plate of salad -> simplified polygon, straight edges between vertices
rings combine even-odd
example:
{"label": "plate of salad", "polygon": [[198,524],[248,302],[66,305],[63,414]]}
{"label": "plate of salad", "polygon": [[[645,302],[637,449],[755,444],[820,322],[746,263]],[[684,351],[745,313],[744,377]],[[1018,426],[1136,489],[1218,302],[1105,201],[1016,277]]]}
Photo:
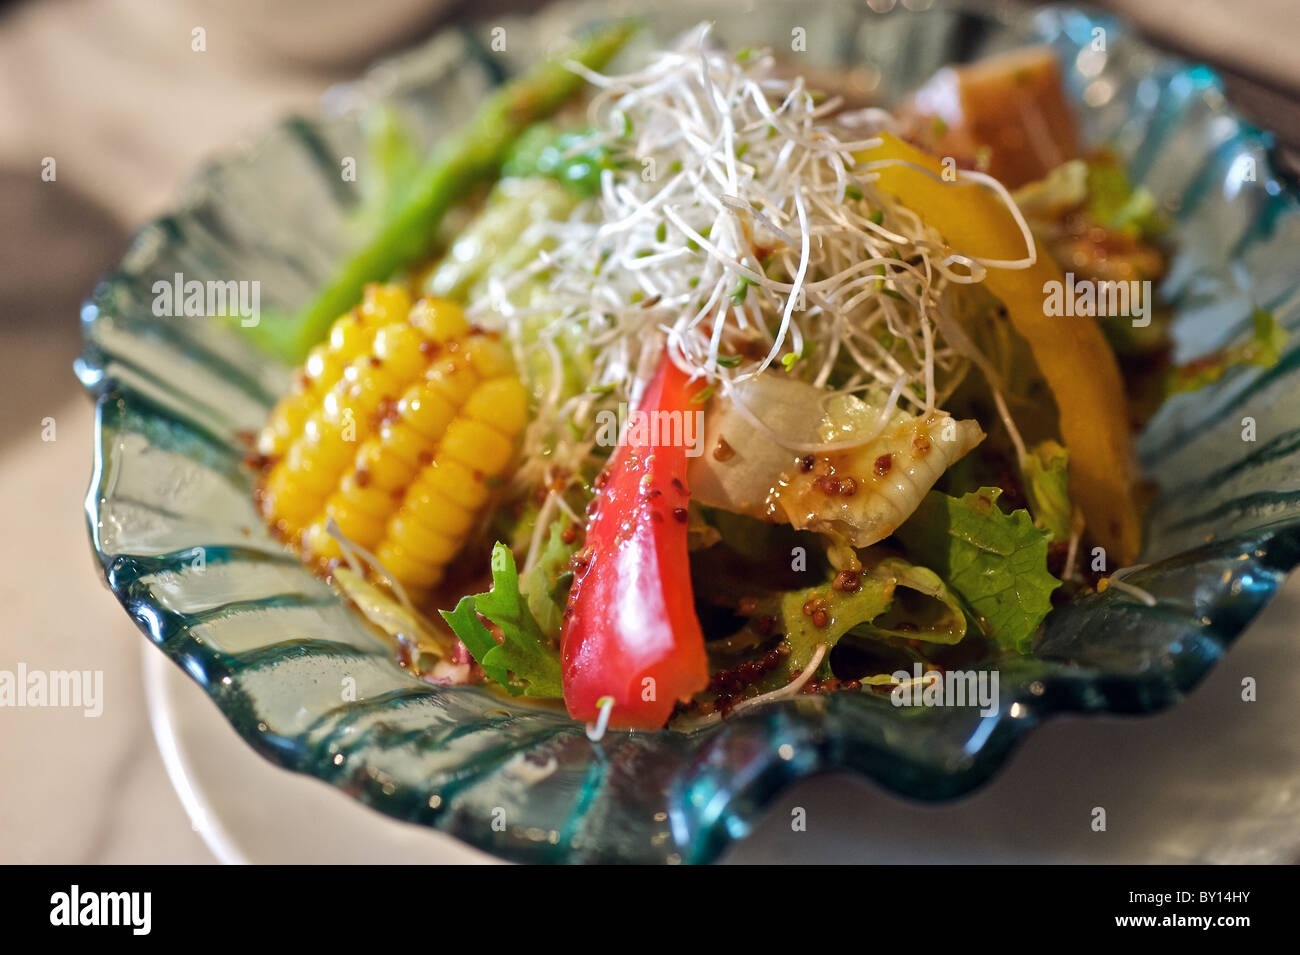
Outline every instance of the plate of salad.
{"label": "plate of salad", "polygon": [[92,540],[109,585],[149,637],[204,688],[241,736],[272,762],[320,778],[392,817],[436,827],[503,857],[525,861],[711,861],[789,784],[815,772],[850,768],[909,798],[951,799],[987,780],[1029,729],[1055,712],[1150,712],[1174,704],[1200,680],[1298,560],[1295,194],[1270,164],[1271,139],[1233,114],[1212,71],[1156,55],[1114,20],[1063,7],[1001,16],[968,4],[882,14],[848,3],[768,3],[750,17],[687,2],[629,19],[617,3],[582,3],[441,36],[328,96],[321,117],[292,120],[198,176],[175,213],[147,226],[86,305],[80,378],[97,397],[96,467],[87,501]]}

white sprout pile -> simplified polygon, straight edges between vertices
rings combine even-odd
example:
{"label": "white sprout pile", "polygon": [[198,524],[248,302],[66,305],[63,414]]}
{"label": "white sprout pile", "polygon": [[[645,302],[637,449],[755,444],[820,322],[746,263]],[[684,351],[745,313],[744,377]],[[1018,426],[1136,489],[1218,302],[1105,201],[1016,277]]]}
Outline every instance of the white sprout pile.
{"label": "white sprout pile", "polygon": [[[593,411],[622,399],[633,402],[668,344],[673,362],[735,400],[734,383],[772,368],[840,393],[872,391],[885,398],[882,424],[898,409],[914,415],[934,411],[953,392],[971,361],[992,372],[946,311],[945,290],[983,280],[986,266],[1027,267],[1035,254],[1026,224],[1002,186],[980,173],[961,171],[959,180],[983,182],[1006,201],[1026,237],[1028,258],[1000,262],[952,252],[916,215],[874,187],[875,170],[895,160],[859,164],[854,154],[880,144],[873,136],[892,125],[892,116],[879,108],[842,114],[839,100],[818,97],[801,79],[782,79],[767,51],[727,53],[708,44],[708,25],[702,23],[636,73],[609,77],[572,64],[598,91],[589,105],[589,122],[599,133],[574,151],[605,145],[628,159],[619,168],[603,171],[599,195],[584,202],[570,219],[549,224],[554,247],[470,304],[479,320],[513,323],[546,319],[537,346],[552,354],[556,370],[538,387],[546,393],[526,440],[520,485],[535,487],[557,469],[575,471],[594,446]],[[563,401],[560,341],[578,325],[597,352],[593,389]],[[548,289],[527,307],[511,300],[515,289],[542,278]]]}

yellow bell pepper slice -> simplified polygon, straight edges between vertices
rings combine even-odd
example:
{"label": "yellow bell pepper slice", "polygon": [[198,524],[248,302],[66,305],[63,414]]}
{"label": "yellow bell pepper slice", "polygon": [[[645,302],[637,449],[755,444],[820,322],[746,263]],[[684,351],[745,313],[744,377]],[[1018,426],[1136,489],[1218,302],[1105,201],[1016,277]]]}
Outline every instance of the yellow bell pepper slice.
{"label": "yellow bell pepper slice", "polygon": [[[1133,562],[1139,553],[1141,532],[1135,493],[1135,468],[1125,394],[1116,360],[1096,321],[1088,317],[1061,318],[1045,315],[1044,302],[1048,282],[1065,282],[1060,268],[1037,242],[1035,264],[1021,269],[989,267],[983,284],[1003,303],[1017,332],[1025,339],[1058,404],[1062,437],[1069,451],[1069,478],[1072,495],[1080,506],[1092,536],[1120,566]],[[936,229],[953,251],[984,259],[1014,261],[1027,257],[1025,237],[1002,199],[987,187],[973,182],[943,181],[941,161],[886,133],[880,135],[883,144],[855,154],[859,162],[903,161],[873,169],[878,185]]]}

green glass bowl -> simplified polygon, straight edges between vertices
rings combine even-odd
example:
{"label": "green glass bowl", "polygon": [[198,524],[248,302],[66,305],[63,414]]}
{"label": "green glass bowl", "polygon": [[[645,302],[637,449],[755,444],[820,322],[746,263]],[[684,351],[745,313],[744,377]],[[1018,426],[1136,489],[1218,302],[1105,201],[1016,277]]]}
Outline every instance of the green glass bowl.
{"label": "green glass bowl", "polygon": [[1270,308],[1293,331],[1298,323],[1296,191],[1272,170],[1270,137],[1235,116],[1213,71],[1157,54],[1113,19],[1065,6],[1009,15],[947,5],[877,14],[859,2],[766,2],[745,13],[738,4],[666,0],[650,11],[607,2],[565,5],[529,19],[505,19],[508,53],[489,53],[488,28],[446,32],[326,97],[323,116],[283,122],[249,150],[206,167],[184,194],[175,212],[142,228],[117,270],[105,276],[82,311],[86,345],[77,373],[97,399],[94,472],[86,503],[94,550],[109,586],[151,641],[200,683],[245,741],[280,766],[318,777],[390,816],[441,829],[504,858],[525,861],[707,862],[747,832],[782,789],[814,772],[849,768],[905,796],[935,801],[960,795],[988,778],[1030,729],[1055,712],[1144,713],[1174,704],[1206,674],[1300,558],[1300,349],[1289,347],[1276,367],[1236,369],[1210,388],[1169,401],[1139,439],[1144,468],[1160,490],[1148,515],[1144,569],[1130,578],[1157,598],[1150,607],[1112,589],[1054,612],[1032,657],[1001,663],[1000,709],[985,719],[973,708],[898,709],[880,697],[852,692],[786,701],[695,733],[611,733],[595,745],[565,716],[503,701],[478,689],[437,687],[413,679],[341,599],[268,536],[255,513],[243,438],[258,427],[291,375],[217,320],[153,316],[154,282],[174,277],[260,281],[263,308],[291,309],[304,301],[358,238],[362,199],[339,175],[341,157],[365,154],[364,122],[379,103],[395,110],[426,147],[503,79],[587,24],[630,11],[642,15],[660,41],[708,17],[732,47],[785,46],[802,26],[810,67],[855,68],[888,101],[944,64],[1031,42],[1047,42],[1059,51],[1087,142],[1113,145],[1135,177],[1172,210],[1179,252],[1158,294],[1177,309],[1177,354],[1189,357],[1247,335],[1252,307]]}

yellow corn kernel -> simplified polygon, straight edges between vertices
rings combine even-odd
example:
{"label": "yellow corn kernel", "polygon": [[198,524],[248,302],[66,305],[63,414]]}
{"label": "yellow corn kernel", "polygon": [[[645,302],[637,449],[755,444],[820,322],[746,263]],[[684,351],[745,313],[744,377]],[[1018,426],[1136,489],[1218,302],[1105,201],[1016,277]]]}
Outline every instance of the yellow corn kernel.
{"label": "yellow corn kernel", "polygon": [[440,394],[434,384],[426,380],[411,387],[398,403],[398,412],[401,420],[412,429],[432,442],[440,439],[446,427],[456,416],[456,407]]}
{"label": "yellow corn kernel", "polygon": [[349,365],[336,389],[341,391],[347,404],[360,416],[372,415],[384,399],[397,400],[407,383],[382,364],[371,358],[360,358]]}
{"label": "yellow corn kernel", "polygon": [[302,534],[302,549],[307,556],[314,559],[329,560],[338,559],[343,556],[341,548],[337,540],[328,533],[325,527],[325,518],[314,521]]}
{"label": "yellow corn kernel", "polygon": [[332,352],[327,345],[317,345],[309,353],[303,369],[303,374],[313,390],[330,387],[341,377],[348,360]]}
{"label": "yellow corn kernel", "polygon": [[450,301],[426,298],[421,298],[410,312],[410,323],[436,343],[445,343],[464,336],[469,330],[469,326],[459,305]]}
{"label": "yellow corn kernel", "polygon": [[282,521],[286,530],[292,533],[304,526],[319,510],[320,495],[312,493],[305,493],[300,482],[300,475],[283,466],[273,471],[264,486],[262,496],[263,512],[270,522]]}
{"label": "yellow corn kernel", "polygon": [[466,416],[490,426],[507,436],[512,436],[521,432],[527,420],[527,393],[523,385],[515,377],[500,377],[482,384],[472,393],[462,410]]}
{"label": "yellow corn kernel", "polygon": [[400,511],[389,523],[385,542],[393,544],[404,550],[408,555],[432,565],[442,565],[450,561],[459,549],[460,541],[437,531],[433,531],[413,518],[404,511]]}
{"label": "yellow corn kernel", "polygon": [[386,540],[374,554],[386,570],[399,580],[404,587],[421,589],[432,587],[442,579],[444,569],[442,565],[436,565],[417,559],[396,543]]}
{"label": "yellow corn kernel", "polygon": [[356,462],[357,471],[364,473],[372,486],[382,491],[389,493],[402,490],[412,481],[417,474],[417,470],[394,455],[387,453],[377,439],[371,439],[359,450]]}
{"label": "yellow corn kernel", "polygon": [[328,341],[329,350],[340,363],[347,363],[366,353],[375,337],[375,330],[367,325],[356,312],[344,316],[337,320],[332,327]]}
{"label": "yellow corn kernel", "polygon": [[380,430],[379,439],[385,450],[399,458],[414,469],[419,470],[431,463],[434,455],[434,447],[432,442],[400,421],[385,423]]}
{"label": "yellow corn kernel", "polygon": [[322,452],[320,445],[306,442],[300,439],[290,449],[283,462],[273,469],[272,475],[286,474],[296,492],[323,502],[335,485],[341,465],[336,464],[330,454]]}
{"label": "yellow corn kernel", "polygon": [[466,510],[476,511],[487,501],[489,490],[484,483],[483,474],[455,460],[439,455],[432,464],[423,471],[411,491],[427,490],[445,497]]}
{"label": "yellow corn kernel", "polygon": [[425,369],[429,363],[430,352],[423,347],[430,341],[426,336],[408,323],[396,323],[383,327],[374,337],[373,354],[393,376],[408,381]]}
{"label": "yellow corn kernel", "polygon": [[325,515],[334,519],[343,535],[366,549],[373,549],[383,538],[385,531],[385,524],[382,518],[365,512],[349,505],[345,497],[338,493],[332,497],[325,507]]}
{"label": "yellow corn kernel", "polygon": [[449,426],[439,447],[438,457],[445,456],[490,476],[496,476],[503,471],[513,455],[513,442],[491,427],[467,417],[459,417]]}
{"label": "yellow corn kernel", "polygon": [[369,418],[362,404],[352,392],[351,387],[336,386],[326,394],[321,404],[319,412],[321,427],[338,433],[347,443],[354,443],[361,439],[358,429],[364,425],[368,432]]}
{"label": "yellow corn kernel", "polygon": [[467,340],[462,351],[480,378],[485,380],[507,375],[514,376],[513,363],[508,348],[498,339],[489,335],[478,335]]}
{"label": "yellow corn kernel", "polygon": [[416,521],[433,532],[440,532],[456,539],[461,539],[468,533],[474,522],[474,514],[440,493],[418,482],[409,490],[399,514]]}
{"label": "yellow corn kernel", "polygon": [[374,379],[366,379],[356,384],[333,390],[327,396],[320,413],[323,426],[339,433],[351,448],[354,455],[361,445],[375,433],[377,414],[386,397],[387,388],[383,382],[376,383]]}
{"label": "yellow corn kernel", "polygon": [[440,395],[457,408],[463,405],[480,381],[470,362],[458,356],[440,358],[430,368],[426,374],[426,381],[430,389]]}
{"label": "yellow corn kernel", "polygon": [[357,335],[349,329],[361,327],[353,315],[347,315],[338,320],[332,328],[329,342],[312,349],[292,392],[278,402],[269,421],[259,436],[258,451],[264,455],[275,456],[283,454],[303,427],[310,412],[319,401],[320,395],[334,385],[341,378],[348,360],[368,348],[373,337],[373,331],[365,330],[361,341],[355,341]]}
{"label": "yellow corn kernel", "polygon": [[374,329],[366,327],[354,311],[338,319],[333,325],[327,342],[314,347],[309,354],[294,391],[280,401],[259,437],[258,450],[264,455],[277,456],[285,453],[297,434],[302,430],[310,412],[320,400],[320,395],[334,386],[342,376],[348,363],[370,349],[374,336]]}
{"label": "yellow corn kernel", "polygon": [[258,444],[258,452],[267,456],[279,456],[284,454],[302,428],[313,407],[316,398],[310,393],[304,390],[292,394],[284,398],[276,405],[268,422],[259,435]]}
{"label": "yellow corn kernel", "polygon": [[368,473],[363,480],[355,471],[344,476],[339,486],[340,498],[348,508],[358,511],[385,521],[396,505],[392,492],[376,487],[370,482]]}
{"label": "yellow corn kernel", "polygon": [[346,446],[300,438],[290,449],[284,460],[273,468],[265,485],[264,502],[268,518],[273,523],[279,522],[286,533],[295,535],[312,516],[318,515],[334,487],[347,459]]}
{"label": "yellow corn kernel", "polygon": [[410,312],[411,304],[409,292],[404,286],[372,284],[365,287],[359,313],[368,324],[386,324],[398,319],[405,319]]}
{"label": "yellow corn kernel", "polygon": [[332,485],[356,453],[355,437],[350,433],[346,420],[341,428],[318,412],[310,417],[301,437],[295,442],[286,459],[295,470],[304,467],[316,467],[333,472]]}

